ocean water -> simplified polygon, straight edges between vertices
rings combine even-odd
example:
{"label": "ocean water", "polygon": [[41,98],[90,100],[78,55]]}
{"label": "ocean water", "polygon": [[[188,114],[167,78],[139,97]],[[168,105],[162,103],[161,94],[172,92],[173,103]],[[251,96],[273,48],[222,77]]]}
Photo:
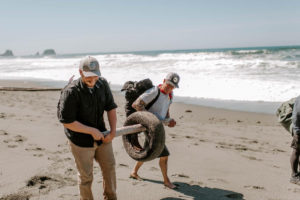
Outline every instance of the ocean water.
{"label": "ocean water", "polygon": [[[211,49],[189,50],[160,51],[138,52],[102,53],[96,53],[90,54],[99,60],[102,75],[111,83],[113,90],[119,90],[125,81],[132,80],[140,80],[145,78],[149,78],[156,84],[160,84],[168,72],[177,72],[181,78],[179,88],[174,91],[177,101],[234,109],[260,112],[275,113],[274,109],[278,106],[279,102],[287,100],[300,94],[300,46],[288,46],[284,47],[233,48],[229,49]],[[37,80],[52,85],[60,84],[61,87],[73,74],[77,78],[78,76],[78,64],[80,59],[86,55],[77,53],[76,55],[60,55],[53,57],[39,57],[29,56],[8,58],[0,57],[0,79],[24,79]]]}

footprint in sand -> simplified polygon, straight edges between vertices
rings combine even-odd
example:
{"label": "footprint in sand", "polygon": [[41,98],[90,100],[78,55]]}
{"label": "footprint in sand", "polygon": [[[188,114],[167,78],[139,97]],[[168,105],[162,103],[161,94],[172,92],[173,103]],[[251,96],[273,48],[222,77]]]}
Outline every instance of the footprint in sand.
{"label": "footprint in sand", "polygon": [[46,176],[36,176],[32,177],[29,181],[28,179],[26,186],[28,187],[32,187],[38,185],[39,185],[40,188],[43,184],[44,187],[42,188],[46,187],[46,183],[44,182],[49,181],[56,181],[54,182],[58,181],[50,177]]}
{"label": "footprint in sand", "polygon": [[44,195],[49,193],[51,191],[67,186],[75,186],[77,185],[77,181],[70,178],[63,178],[62,176],[54,174],[48,174],[46,175],[37,175],[32,177],[27,181],[25,186],[21,188],[19,188],[17,193],[7,195],[1,198],[0,199],[3,200],[28,200],[35,197],[40,197],[40,195]]}
{"label": "footprint in sand", "polygon": [[258,190],[264,190],[265,188],[261,186],[254,186],[248,185],[243,187],[246,188]]}
{"label": "footprint in sand", "polygon": [[217,178],[209,178],[208,181],[216,182],[227,183],[229,182],[223,179]]}
{"label": "footprint in sand", "polygon": [[27,148],[24,150],[29,151],[43,151],[46,149],[39,147],[33,147],[31,148]]}
{"label": "footprint in sand", "polygon": [[65,175],[69,176],[72,175],[76,175],[77,173],[77,171],[75,169],[71,168],[67,168],[65,171]]}
{"label": "footprint in sand", "polygon": [[184,137],[188,139],[193,139],[195,137],[191,136],[187,135],[187,136]]}
{"label": "footprint in sand", "polygon": [[62,143],[64,144],[58,144],[57,147],[67,147],[69,145],[66,143]]}
{"label": "footprint in sand", "polygon": [[6,113],[0,113],[0,120],[1,118],[5,119],[7,117]]}
{"label": "footprint in sand", "polygon": [[0,136],[8,136],[9,134],[4,130],[0,130]]}
{"label": "footprint in sand", "polygon": [[216,145],[216,148],[231,149],[243,152],[244,151],[251,151],[256,152],[259,150],[252,149],[244,145],[240,144],[232,144],[223,142],[219,142],[218,145],[217,147]]}
{"label": "footprint in sand", "polygon": [[244,156],[244,157],[249,159],[250,160],[262,161],[262,159],[259,159],[253,156]]}
{"label": "footprint in sand", "polygon": [[70,178],[64,178],[59,175],[54,174],[50,174],[48,175],[37,175],[32,177],[27,181],[26,186],[28,188],[32,188],[40,190],[39,193],[43,193],[46,194],[56,189],[61,188],[65,186],[73,186],[77,184],[77,181]]}
{"label": "footprint in sand", "polygon": [[173,177],[188,178],[191,178],[187,175],[183,174],[172,174]]}
{"label": "footprint in sand", "polygon": [[125,164],[121,163],[117,166],[122,167],[127,167],[128,169],[129,166]]}
{"label": "footprint in sand", "polygon": [[58,198],[63,200],[66,199],[78,199],[78,194],[63,194],[58,197]]}
{"label": "footprint in sand", "polygon": [[152,167],[151,166],[150,171],[159,171],[159,169],[155,167]]}
{"label": "footprint in sand", "polygon": [[12,139],[9,135],[11,134],[9,134],[5,131],[4,130],[0,130],[0,136],[4,136],[7,138],[2,141],[2,142],[7,144],[8,148],[14,148],[18,147],[20,143],[22,143],[28,139],[20,135],[14,136]]}
{"label": "footprint in sand", "polygon": [[[43,152],[46,150],[44,148],[38,147],[31,147],[29,148],[25,148],[25,150],[31,152],[31,151],[36,153],[33,154],[34,157],[41,157],[45,155],[41,152]],[[32,144],[31,146],[33,146]]]}
{"label": "footprint in sand", "polygon": [[45,155],[42,154],[33,154],[34,157],[41,157]]}
{"label": "footprint in sand", "polygon": [[4,142],[2,143],[9,143],[14,141],[11,139],[6,139],[2,141]]}
{"label": "footprint in sand", "polygon": [[19,135],[18,135],[14,137],[14,141],[18,143],[21,143],[27,140],[27,138],[23,136]]}
{"label": "footprint in sand", "polygon": [[69,149],[64,149],[57,151],[53,152],[53,154],[62,154],[69,153]]}
{"label": "footprint in sand", "polygon": [[19,146],[15,145],[9,145],[6,147],[11,148],[15,148]]}
{"label": "footprint in sand", "polygon": [[72,161],[72,158],[68,157],[63,159],[65,160],[63,161]]}
{"label": "footprint in sand", "polygon": [[276,148],[271,151],[276,152],[287,152],[281,149]]}
{"label": "footprint in sand", "polygon": [[290,188],[289,187],[288,191],[291,191],[295,193],[300,193],[300,188],[292,188],[294,189]]}
{"label": "footprint in sand", "polygon": [[194,181],[191,181],[187,184],[192,185],[197,185],[201,186],[205,184],[202,182],[196,181],[198,182]]}
{"label": "footprint in sand", "polygon": [[15,194],[11,194],[1,197],[0,199],[3,200],[29,200],[31,196],[32,195],[30,195],[26,192],[19,192]]}

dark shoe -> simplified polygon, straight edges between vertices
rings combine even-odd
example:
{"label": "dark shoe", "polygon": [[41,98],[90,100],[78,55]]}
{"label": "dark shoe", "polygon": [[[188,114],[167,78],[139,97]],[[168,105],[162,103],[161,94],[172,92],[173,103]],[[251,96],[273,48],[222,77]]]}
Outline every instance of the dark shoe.
{"label": "dark shoe", "polygon": [[290,179],[290,182],[294,184],[300,185],[300,176],[298,175],[294,176],[293,175]]}

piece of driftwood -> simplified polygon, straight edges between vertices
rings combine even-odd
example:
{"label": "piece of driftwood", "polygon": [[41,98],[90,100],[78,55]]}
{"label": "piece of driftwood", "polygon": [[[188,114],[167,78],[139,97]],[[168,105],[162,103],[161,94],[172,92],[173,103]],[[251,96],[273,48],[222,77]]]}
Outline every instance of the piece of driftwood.
{"label": "piece of driftwood", "polygon": [[[144,126],[140,124],[136,124],[136,125],[127,126],[119,128],[116,129],[116,137],[119,136],[130,134],[142,132],[147,130]],[[102,132],[104,135],[105,136],[109,134],[110,132],[110,130]]]}
{"label": "piece of driftwood", "polygon": [[0,91],[59,91],[63,89],[61,88],[33,88],[31,87],[32,88],[25,87],[27,88],[21,87],[0,87]]}

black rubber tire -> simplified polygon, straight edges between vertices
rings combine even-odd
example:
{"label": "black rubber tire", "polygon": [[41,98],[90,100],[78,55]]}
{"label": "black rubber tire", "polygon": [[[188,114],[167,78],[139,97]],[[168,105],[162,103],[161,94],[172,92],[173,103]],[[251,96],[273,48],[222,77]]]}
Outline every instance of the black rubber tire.
{"label": "black rubber tire", "polygon": [[143,147],[139,144],[138,139],[138,133],[125,135],[122,136],[124,148],[130,157],[137,161],[143,161],[143,162],[152,160],[158,157],[161,153],[165,145],[165,131],[163,125],[159,119],[153,114],[149,112],[145,111],[139,111],[130,115],[125,121],[124,126],[127,126],[137,124],[141,124],[147,129],[144,133],[146,138]]}

